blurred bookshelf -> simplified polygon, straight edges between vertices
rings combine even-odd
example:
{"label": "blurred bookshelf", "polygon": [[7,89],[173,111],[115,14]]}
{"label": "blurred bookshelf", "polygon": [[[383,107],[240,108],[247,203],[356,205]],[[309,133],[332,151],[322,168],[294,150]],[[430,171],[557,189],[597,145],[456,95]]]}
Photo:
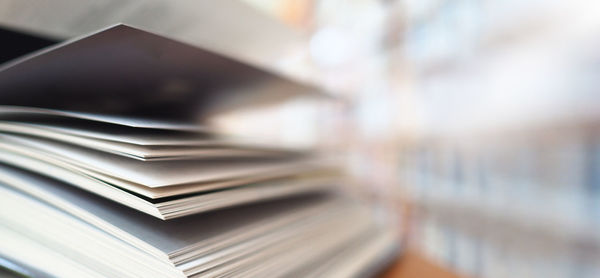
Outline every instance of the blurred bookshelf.
{"label": "blurred bookshelf", "polygon": [[405,37],[396,54],[405,59],[413,77],[409,94],[413,94],[419,123],[408,138],[401,136],[399,172],[401,186],[414,206],[411,229],[412,243],[430,259],[471,277],[597,277],[600,240],[597,232],[600,207],[598,192],[600,169],[598,163],[598,95],[594,92],[595,82],[585,77],[596,72],[589,67],[597,58],[595,53],[588,48],[598,37],[592,26],[598,26],[598,20],[581,20],[592,17],[586,5],[580,2],[566,4],[554,1],[420,1],[407,6]]}
{"label": "blurred bookshelf", "polygon": [[[497,0],[355,1],[351,4],[333,1],[300,1],[308,11],[301,21],[291,21],[292,26],[311,34],[311,43],[318,46],[323,34],[329,35],[328,42],[339,49],[345,47],[354,54],[334,63],[319,62],[319,48],[315,47],[309,55],[323,83],[337,89],[351,104],[343,113],[342,144],[349,153],[349,168],[367,196],[397,208],[408,248],[421,256],[423,260],[468,277],[599,277],[600,270],[596,262],[600,257],[600,238],[597,233],[600,216],[599,96],[597,92],[598,30],[600,23],[595,4],[585,1],[501,1]],[[250,0],[262,10],[286,21],[286,2]]]}

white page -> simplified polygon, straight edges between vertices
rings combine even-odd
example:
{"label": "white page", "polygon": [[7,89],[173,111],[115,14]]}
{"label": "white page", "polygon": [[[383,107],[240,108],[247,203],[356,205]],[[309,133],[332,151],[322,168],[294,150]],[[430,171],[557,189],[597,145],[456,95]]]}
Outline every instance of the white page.
{"label": "white page", "polygon": [[[216,137],[202,136],[198,135],[194,137],[187,133],[183,140],[178,139],[177,134],[173,134],[170,140],[168,134],[153,139],[158,145],[130,143],[130,141],[136,142],[145,137],[154,134],[146,132],[138,134],[120,134],[116,131],[108,127],[99,127],[103,131],[57,126],[51,124],[53,123],[36,124],[8,121],[0,121],[0,132],[21,134],[50,139],[72,144],[142,160],[168,160],[197,158],[242,157],[281,156],[300,155],[299,150],[280,148],[246,140],[222,136]],[[171,141],[177,144],[172,145],[166,144]]]}
{"label": "white page", "polygon": [[167,130],[125,127],[108,124],[99,124],[92,121],[57,121],[44,117],[40,118],[24,117],[0,117],[2,126],[9,131],[20,132],[40,132],[73,135],[73,136],[89,138],[135,145],[148,146],[212,146],[229,142],[228,138],[222,135],[218,135],[214,133],[196,132],[187,132]]}
{"label": "white page", "polygon": [[[307,223],[298,222],[273,229],[256,237],[246,238],[228,245],[206,246],[209,252],[189,259],[185,265],[165,257],[157,258],[120,240],[115,240],[110,233],[106,233],[95,225],[90,225],[79,218],[73,217],[66,211],[58,210],[50,204],[37,201],[29,195],[20,194],[8,187],[0,186],[2,204],[19,209],[23,217],[15,217],[6,210],[1,211],[1,218],[7,223],[15,223],[19,231],[42,243],[55,249],[86,266],[109,277],[138,277],[179,277],[182,272],[188,274],[199,269],[208,269],[212,271],[214,267],[227,266],[241,258],[260,255],[265,247],[277,253],[285,252],[306,246],[305,242],[315,236],[323,238],[337,237],[348,227],[346,232],[354,230],[354,223],[364,222],[365,218],[353,219],[354,213],[331,215],[327,210],[310,218]],[[197,243],[220,243],[216,237],[209,236]],[[238,234],[244,234],[251,229],[246,224],[238,229]],[[290,248],[282,249],[282,243]],[[227,229],[222,235],[232,231]]]}
{"label": "white page", "polygon": [[[208,191],[214,186],[209,184],[203,189],[195,190],[196,194],[183,196],[176,199],[158,200],[151,202],[92,177],[82,173],[64,168],[60,168],[52,164],[47,164],[40,160],[36,160],[4,150],[0,156],[0,162],[22,169],[31,171],[34,175],[38,173],[44,176],[53,178],[72,186],[78,187],[98,195],[161,219],[171,219],[228,207],[273,199],[277,199],[292,195],[305,194],[309,192],[324,191],[332,188],[338,184],[338,180],[331,177],[318,177],[294,179],[280,179],[251,184],[243,186],[201,194],[201,190]],[[155,189],[167,189],[171,187],[163,187]],[[132,189],[130,186],[125,189]]]}
{"label": "white page", "polygon": [[[68,163],[49,155],[15,144],[8,144],[5,142],[0,142],[0,149],[2,153],[0,160],[12,165],[61,180],[86,189],[101,195],[106,196],[102,187],[111,186],[115,186],[144,196],[153,199],[200,192],[221,189],[255,183],[263,182],[274,179],[289,178],[296,178],[293,176],[302,175],[303,180],[308,175],[317,177],[324,174],[330,176],[335,173],[333,168],[313,166],[315,167],[298,167],[266,173],[204,183],[195,183],[182,185],[159,187],[149,187],[133,182],[120,179],[84,168],[77,165]],[[98,185],[91,187],[86,185],[90,183]],[[75,184],[74,180],[80,181]]]}
{"label": "white page", "polygon": [[59,251],[48,247],[27,237],[21,233],[12,230],[4,226],[0,226],[0,238],[4,239],[1,246],[0,255],[22,264],[20,267],[27,268],[22,272],[23,276],[14,276],[17,277],[41,277],[45,278],[56,277],[74,278],[89,277],[103,278],[105,277],[81,265],[64,257]]}
{"label": "white page", "polygon": [[20,145],[38,150],[56,157],[69,163],[90,169],[97,172],[150,187],[155,187],[224,180],[254,175],[263,174],[314,165],[315,161],[305,160],[296,161],[282,160],[225,160],[203,161],[192,160],[180,161],[142,161],[59,143],[42,139],[9,135],[0,135],[0,140],[4,141],[9,144]]}
{"label": "white page", "polygon": [[207,239],[234,230],[243,231],[250,230],[250,226],[256,224],[265,225],[269,219],[273,220],[283,217],[289,217],[293,214],[305,211],[319,214],[335,207],[342,207],[352,204],[344,199],[332,199],[323,195],[268,202],[260,204],[229,209],[165,221],[149,216],[137,211],[87,192],[59,182],[10,167],[0,165],[0,181],[23,190],[29,194],[42,199],[90,223],[120,237],[125,233],[129,235],[123,238],[132,244],[157,250],[166,254],[171,253]]}
{"label": "white page", "polygon": [[12,228],[38,242],[55,250],[72,260],[76,261],[105,276],[114,277],[182,277],[181,273],[171,265],[168,259],[156,257],[124,242],[78,218],[45,202],[41,202],[27,194],[23,194],[10,187],[0,186],[1,205],[14,208],[21,213],[15,215],[4,209],[0,211],[0,218]]}
{"label": "white page", "polygon": [[165,145],[155,146],[143,146],[125,143],[116,142],[99,139],[83,137],[67,134],[49,129],[42,126],[24,124],[4,123],[0,122],[0,131],[27,135],[60,141],[81,146],[128,157],[141,160],[169,160],[203,158],[252,157],[277,156],[289,155],[292,153],[283,151],[260,149],[253,149],[248,146],[235,146],[230,144],[229,148],[222,147],[226,142],[219,143],[217,140],[204,141],[204,145],[184,146],[186,145],[170,146]]}
{"label": "white page", "polygon": [[75,186],[93,193],[97,194],[115,202],[121,203],[158,218],[163,218],[157,208],[150,202],[136,196],[117,187],[111,186],[97,179],[63,168],[24,156],[8,151],[2,151],[0,157],[0,161],[14,167],[30,171],[68,183],[71,186]]}

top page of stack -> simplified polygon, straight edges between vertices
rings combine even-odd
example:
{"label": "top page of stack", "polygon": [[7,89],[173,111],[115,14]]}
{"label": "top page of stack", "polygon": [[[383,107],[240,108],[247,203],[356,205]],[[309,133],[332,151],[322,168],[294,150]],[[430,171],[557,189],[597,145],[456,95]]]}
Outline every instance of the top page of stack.
{"label": "top page of stack", "polygon": [[59,180],[163,220],[249,203],[322,190],[334,183],[336,170],[331,160],[306,150],[273,145],[219,133],[204,125],[209,118],[241,108],[257,107],[296,97],[330,97],[314,88],[220,55],[128,26],[119,24],[90,35],[53,46],[4,64],[0,71],[0,162]]}

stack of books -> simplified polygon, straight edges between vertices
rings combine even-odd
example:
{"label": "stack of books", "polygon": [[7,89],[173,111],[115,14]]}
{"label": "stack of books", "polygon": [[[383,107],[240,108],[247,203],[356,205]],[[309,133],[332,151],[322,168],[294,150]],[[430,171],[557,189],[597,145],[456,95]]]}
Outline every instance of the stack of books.
{"label": "stack of books", "polygon": [[82,277],[280,277],[291,276],[341,277],[366,275],[375,271],[396,248],[395,232],[382,221],[377,221],[369,207],[339,192],[340,178],[334,163],[313,152],[274,146],[220,134],[202,124],[211,115],[250,106],[258,106],[281,99],[318,94],[314,89],[214,53],[123,25],[118,25],[94,34],[56,45],[10,62],[0,69],[0,255],[2,266],[27,276]]}

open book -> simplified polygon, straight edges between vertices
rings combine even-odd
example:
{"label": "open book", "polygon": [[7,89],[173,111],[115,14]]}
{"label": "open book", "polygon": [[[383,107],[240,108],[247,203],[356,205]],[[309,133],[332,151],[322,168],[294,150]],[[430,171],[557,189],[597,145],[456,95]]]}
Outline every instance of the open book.
{"label": "open book", "polygon": [[1,162],[58,179],[162,219],[172,218],[243,203],[322,189],[335,183],[330,174],[336,171],[330,165],[308,153],[220,134],[203,125],[210,113],[232,110],[241,105],[262,105],[277,90],[280,98],[315,93],[313,89],[221,56],[124,25],[118,25],[87,37],[69,41],[8,63],[0,71],[0,140]]}
{"label": "open book", "polygon": [[117,25],[89,36],[62,43],[9,62],[0,69],[0,238],[9,239],[0,243],[0,256],[23,267],[25,274],[43,273],[59,277],[111,277],[286,276],[292,273],[302,276],[356,275],[372,267],[374,262],[395,248],[395,236],[391,230],[373,219],[368,207],[335,191],[343,182],[333,160],[313,151],[284,147],[222,134],[205,124],[210,117],[239,108],[256,107],[295,97],[324,97],[317,89],[207,51],[124,25]]}

